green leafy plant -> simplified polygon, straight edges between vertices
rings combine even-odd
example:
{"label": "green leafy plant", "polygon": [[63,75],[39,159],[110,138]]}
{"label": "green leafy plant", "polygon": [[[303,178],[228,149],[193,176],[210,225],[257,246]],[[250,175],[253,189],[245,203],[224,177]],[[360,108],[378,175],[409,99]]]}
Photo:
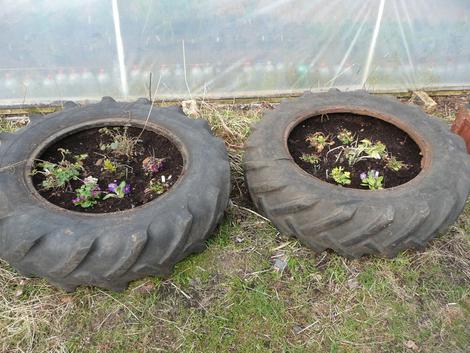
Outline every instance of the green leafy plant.
{"label": "green leafy plant", "polygon": [[301,160],[314,165],[317,166],[318,166],[320,162],[320,158],[318,155],[314,154],[302,154],[302,156],[300,158]]}
{"label": "green leafy plant", "polygon": [[354,136],[352,132],[346,129],[342,129],[338,134],[337,137],[340,142],[344,145],[348,145],[352,143],[354,140]]}
{"label": "green leafy plant", "polygon": [[137,138],[128,136],[128,127],[121,128],[115,127],[111,129],[109,128],[102,128],[98,131],[103,135],[106,135],[112,137],[112,142],[108,144],[101,143],[99,148],[103,151],[110,151],[117,155],[124,155],[130,158],[135,154],[135,148],[138,142],[141,142],[141,140]]}
{"label": "green leafy plant", "polygon": [[325,136],[322,132],[316,132],[313,134],[309,135],[306,139],[307,142],[315,149],[317,153],[321,153],[324,149],[326,146],[330,146],[334,144],[335,142],[330,140],[330,139],[329,135]]}
{"label": "green leafy plant", "polygon": [[117,169],[117,165],[110,160],[109,159],[105,159],[103,162],[103,169],[111,173],[115,173]]}
{"label": "green leafy plant", "polygon": [[372,143],[371,141],[367,139],[363,139],[357,147],[364,151],[366,155],[372,158],[377,159],[385,158],[387,155],[387,150],[385,145],[379,141],[375,142],[377,143]]}
{"label": "green leafy plant", "polygon": [[395,158],[397,157],[394,156],[392,156],[388,158],[386,166],[387,168],[396,172],[397,172],[404,168],[407,168],[407,165],[403,162]]}
{"label": "green leafy plant", "polygon": [[[348,146],[344,146],[336,147],[341,149],[337,156],[338,161],[344,151],[344,156],[347,160],[349,165],[352,166],[357,163],[363,160],[372,158],[375,159],[383,159],[387,158],[387,150],[385,145],[379,141],[376,143],[372,143],[369,139],[364,139],[359,142],[353,143]],[[334,149],[328,152],[330,152],[337,149]]]}
{"label": "green leafy plant", "polygon": [[154,193],[158,195],[162,194],[167,190],[168,186],[167,184],[162,182],[158,180],[152,179],[149,183],[147,188],[143,191],[146,193]]}
{"label": "green leafy plant", "polygon": [[62,154],[62,159],[58,163],[54,163],[47,161],[40,161],[36,163],[36,168],[32,170],[31,175],[42,174],[45,178],[40,185],[45,189],[53,189],[62,188],[67,185],[73,180],[77,180],[83,168],[83,161],[89,156],[85,154],[74,156],[75,162],[72,162],[66,159],[66,156],[70,155],[70,151],[59,147],[58,151]]}
{"label": "green leafy plant", "polygon": [[123,198],[128,194],[131,192],[131,186],[124,181],[121,181],[118,185],[116,180],[112,183],[108,184],[108,189],[109,193],[108,193],[103,197],[103,201],[104,200],[111,198]]}
{"label": "green leafy plant", "polygon": [[361,158],[361,156],[363,152],[363,150],[356,147],[357,148],[351,147],[349,147],[344,150],[345,152],[345,158],[347,159],[349,166],[352,166],[364,158]]}
{"label": "green leafy plant", "polygon": [[91,207],[96,204],[98,199],[100,198],[102,193],[100,188],[98,184],[98,179],[90,176],[83,180],[83,184],[80,188],[75,190],[76,196],[72,201],[75,206],[80,206],[83,208],[87,208]]}
{"label": "green leafy plant", "polygon": [[350,173],[350,172],[344,170],[344,168],[340,166],[341,167],[336,167],[332,169],[330,175],[336,183],[343,185],[347,185],[351,184]]}
{"label": "green leafy plant", "polygon": [[361,186],[365,186],[369,188],[370,190],[374,190],[383,189],[383,176],[379,176],[379,172],[374,170],[371,170],[366,173],[365,172],[360,174],[361,182]]}

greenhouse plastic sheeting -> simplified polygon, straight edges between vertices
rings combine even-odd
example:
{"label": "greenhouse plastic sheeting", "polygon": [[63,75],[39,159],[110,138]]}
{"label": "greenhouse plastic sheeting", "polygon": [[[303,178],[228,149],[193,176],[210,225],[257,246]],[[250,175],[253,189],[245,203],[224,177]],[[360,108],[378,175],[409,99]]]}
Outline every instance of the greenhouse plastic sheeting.
{"label": "greenhouse plastic sheeting", "polygon": [[2,47],[0,58],[0,102],[5,103],[32,103],[66,99],[96,99],[106,94],[122,99],[152,95],[162,97],[227,97],[281,94],[338,87],[344,89],[364,88],[372,91],[407,90],[422,88],[468,87],[470,83],[470,0],[169,0],[142,0],[128,1],[106,0],[3,0],[0,7],[0,35]]}

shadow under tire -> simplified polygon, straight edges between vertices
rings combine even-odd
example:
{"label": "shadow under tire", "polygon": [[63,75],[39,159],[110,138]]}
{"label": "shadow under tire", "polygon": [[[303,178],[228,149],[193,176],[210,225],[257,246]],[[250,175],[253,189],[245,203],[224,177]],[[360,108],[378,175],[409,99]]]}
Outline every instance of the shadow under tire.
{"label": "shadow under tire", "polygon": [[[296,99],[282,101],[274,110],[267,112],[261,122],[256,125],[247,141],[244,161],[245,177],[252,200],[258,209],[283,233],[295,236],[305,245],[318,252],[331,249],[344,256],[354,258],[369,254],[391,257],[408,248],[422,249],[434,237],[448,228],[457,218],[463,209],[470,191],[470,158],[467,154],[463,140],[459,136],[452,134],[444,123],[424,113],[417,107],[404,104],[392,97],[373,96],[363,91],[349,92],[331,91],[323,93],[307,93]],[[424,154],[422,171],[414,179],[397,187],[375,191],[352,189],[327,183],[308,174],[295,163],[287,148],[287,140],[291,130],[302,121],[314,116],[336,112],[348,112],[380,118],[401,128],[417,142]]]}
{"label": "shadow under tire", "polygon": [[[32,117],[30,124],[14,133],[0,133],[0,256],[24,275],[44,277],[57,286],[70,292],[80,285],[91,285],[113,290],[124,290],[130,281],[150,275],[165,276],[169,275],[175,263],[192,253],[202,251],[205,247],[205,241],[221,220],[229,200],[230,182],[230,171],[227,153],[223,141],[213,136],[206,121],[190,119],[177,107],[160,108],[154,107],[149,116],[150,102],[144,98],[132,103],[119,103],[105,96],[100,103],[79,107],[72,104],[66,105],[64,110],[41,117]],[[104,214],[91,214],[69,211],[50,204],[31,188],[28,181],[30,170],[31,158],[51,136],[64,137],[72,131],[102,124],[145,126],[169,138],[178,148],[183,156],[184,164],[180,178],[170,190],[155,200],[130,210]]]}

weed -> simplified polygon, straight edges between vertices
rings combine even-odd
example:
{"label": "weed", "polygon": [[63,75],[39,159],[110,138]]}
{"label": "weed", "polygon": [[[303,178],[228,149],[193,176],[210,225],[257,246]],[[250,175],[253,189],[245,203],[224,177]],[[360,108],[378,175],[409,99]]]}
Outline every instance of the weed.
{"label": "weed", "polygon": [[301,154],[303,155],[299,158],[302,160],[308,163],[312,164],[316,166],[318,166],[320,162],[320,158],[318,155],[312,154]]}
{"label": "weed", "polygon": [[394,156],[390,156],[387,160],[386,166],[387,168],[396,172],[400,171],[403,168],[407,168],[407,165],[403,162],[395,158],[397,157]]}

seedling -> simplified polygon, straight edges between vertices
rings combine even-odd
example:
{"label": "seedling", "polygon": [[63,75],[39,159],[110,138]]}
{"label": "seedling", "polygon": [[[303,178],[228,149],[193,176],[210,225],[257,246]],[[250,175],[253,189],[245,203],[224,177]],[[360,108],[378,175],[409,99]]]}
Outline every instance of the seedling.
{"label": "seedling", "polygon": [[318,166],[320,162],[320,158],[318,155],[314,154],[302,154],[302,156],[300,158],[301,160],[314,165],[314,166]]}
{"label": "seedling", "polygon": [[387,168],[396,172],[400,171],[402,168],[406,168],[407,166],[405,163],[395,158],[397,157],[394,156],[392,156],[388,158],[386,166]]}
{"label": "seedling", "polygon": [[383,176],[379,176],[379,172],[374,170],[371,170],[366,173],[365,172],[360,174],[361,182],[361,186],[367,186],[370,190],[374,190],[383,189]]}
{"label": "seedling", "polygon": [[80,206],[83,208],[88,208],[96,204],[98,199],[101,197],[101,190],[98,184],[98,179],[90,176],[83,180],[83,184],[80,188],[75,190],[76,196],[72,201],[75,206]]}
{"label": "seedling", "polygon": [[117,169],[117,165],[110,160],[109,159],[105,159],[103,163],[103,169],[111,173],[115,173]]}
{"label": "seedling", "polygon": [[[54,163],[47,161],[39,161],[36,168],[32,170],[31,175],[41,174],[45,176],[45,178],[41,184],[44,190],[62,188],[67,185],[73,180],[78,180],[79,175],[81,170],[83,170],[83,160],[89,157],[85,154],[74,156],[75,161],[73,163],[66,159],[66,156],[70,154],[70,151],[60,148],[57,150],[62,154],[62,159],[58,163]],[[37,168],[41,168],[43,170],[38,170]]]}
{"label": "seedling", "polygon": [[338,134],[337,137],[340,142],[344,145],[350,145],[354,140],[354,136],[352,132],[346,129],[342,129]]}
{"label": "seedling", "polygon": [[330,175],[336,183],[343,185],[347,185],[351,184],[350,173],[351,172],[345,171],[344,172],[344,168],[340,166],[341,167],[336,167],[332,169]]}
{"label": "seedling", "polygon": [[98,131],[102,134],[112,137],[112,142],[108,144],[100,144],[100,149],[103,151],[110,151],[117,155],[124,155],[130,158],[135,155],[135,148],[138,142],[142,142],[140,139],[128,136],[128,128],[124,127],[121,132],[121,128],[117,127],[111,129],[107,128],[102,128]]}
{"label": "seedling", "polygon": [[334,144],[335,143],[334,141],[330,141],[330,139],[329,135],[325,136],[322,132],[315,132],[315,133],[307,137],[306,140],[316,151],[317,153],[321,153],[324,149],[326,146],[330,146]]}
{"label": "seedling", "polygon": [[158,180],[152,179],[149,183],[148,187],[143,191],[146,193],[154,193],[158,195],[162,194],[167,190],[168,186],[167,184],[162,182]]}
{"label": "seedling", "polygon": [[108,193],[103,197],[103,201],[104,200],[111,198],[123,198],[128,194],[131,192],[131,186],[124,181],[121,181],[118,185],[116,180],[112,183],[108,184],[108,189],[109,193]]}

